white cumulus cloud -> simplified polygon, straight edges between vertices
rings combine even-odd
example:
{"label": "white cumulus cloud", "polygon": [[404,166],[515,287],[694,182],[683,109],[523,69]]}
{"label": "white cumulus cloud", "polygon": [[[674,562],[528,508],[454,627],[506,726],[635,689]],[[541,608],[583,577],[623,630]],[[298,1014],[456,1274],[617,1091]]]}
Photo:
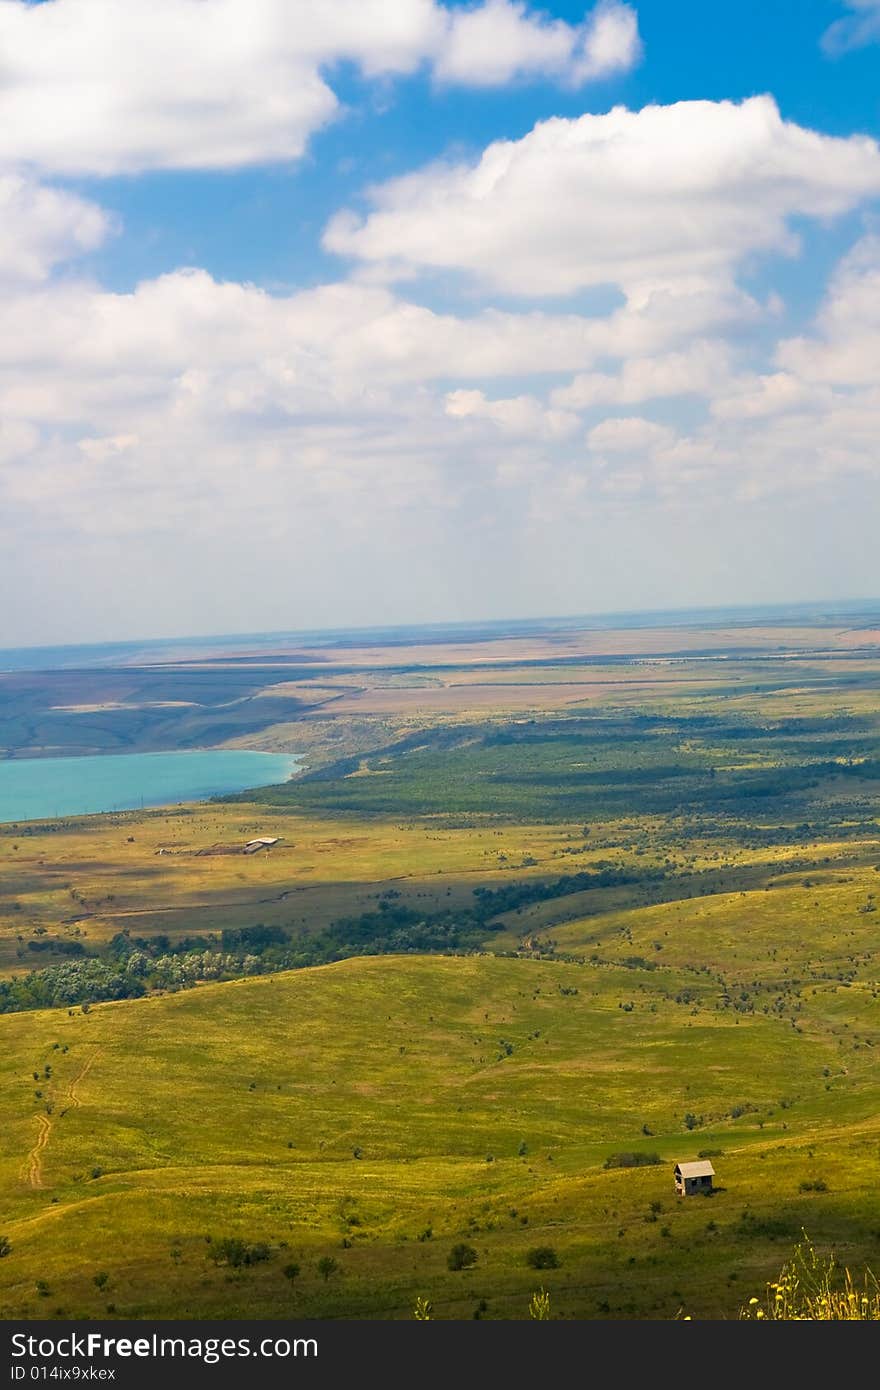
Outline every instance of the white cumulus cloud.
{"label": "white cumulus cloud", "polygon": [[486,0],[485,4],[475,9],[456,9],[450,14],[444,42],[434,66],[437,77],[442,80],[478,86],[501,85],[513,77],[552,76],[572,86],[630,69],[638,59],[641,49],[636,11],[628,5],[611,0],[598,4],[579,26],[531,13],[526,5],[515,0]]}
{"label": "white cumulus cloud", "polygon": [[578,417],[572,413],[546,407],[534,396],[523,395],[507,398],[488,399],[481,390],[460,389],[447,394],[445,406],[447,416],[462,420],[487,420],[504,432],[523,438],[562,439],[572,434],[578,427]]}
{"label": "white cumulus cloud", "polygon": [[798,242],[789,220],[797,215],[831,219],[880,191],[880,146],[868,137],[834,138],[783,120],[772,97],[760,96],[739,103],[698,101],[544,121],[519,141],[494,141],[474,164],[434,165],[371,190],[373,209],[364,218],[345,210],[330,221],[324,236],[325,248],[396,275],[426,270],[464,271],[486,286],[522,295],[568,294],[590,286],[613,284],[636,294],[670,283],[696,291],[732,271],[746,256],[760,251],[795,252]]}
{"label": "white cumulus cloud", "polygon": [[603,405],[634,404],[650,400],[694,395],[709,396],[717,391],[730,373],[730,350],[724,342],[698,339],[683,350],[658,354],[651,357],[632,357],[624,361],[618,374],[596,372],[580,374],[567,385],[554,390],[552,397],[555,406],[577,410]]}
{"label": "white cumulus cloud", "polygon": [[862,239],[844,259],[833,277],[813,334],[785,341],[780,344],[777,354],[779,364],[805,380],[814,383],[875,385],[880,377],[880,236],[869,236]]}
{"label": "white cumulus cloud", "polygon": [[674,438],[674,431],[654,421],[640,417],[612,417],[603,421],[589,432],[588,441],[590,448],[595,452],[605,452],[626,454],[651,452],[666,444],[671,443]]}
{"label": "white cumulus cloud", "polygon": [[69,192],[45,187],[17,174],[0,173],[0,283],[12,281],[39,281],[45,279],[55,265],[99,246],[111,228],[111,218],[96,205]]}
{"label": "white cumulus cloud", "polygon": [[712,412],[718,419],[756,419],[818,408],[828,404],[829,394],[814,389],[809,384],[786,372],[777,372],[739,380],[731,383],[730,394],[720,393],[712,403]]}
{"label": "white cumulus cloud", "polygon": [[0,0],[0,161],[51,173],[107,175],[151,169],[221,169],[300,158],[311,135],[336,116],[340,104],[332,85],[335,66],[348,60],[370,78],[410,73],[425,64],[445,81],[481,85],[542,75],[574,85],[624,69],[637,60],[639,45],[635,12],[623,3],[604,3],[579,26],[550,20],[516,0],[492,0],[463,11],[432,0],[154,0],[59,0],[37,5],[21,0]]}

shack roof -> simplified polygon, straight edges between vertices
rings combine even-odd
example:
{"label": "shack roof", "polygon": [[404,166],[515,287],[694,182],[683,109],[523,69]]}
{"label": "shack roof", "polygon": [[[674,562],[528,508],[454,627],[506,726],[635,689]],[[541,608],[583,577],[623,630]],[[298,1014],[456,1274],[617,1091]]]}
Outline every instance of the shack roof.
{"label": "shack roof", "polygon": [[682,1178],[690,1178],[706,1176],[714,1176],[715,1171],[712,1164],[709,1160],[698,1160],[700,1161],[685,1162],[676,1164],[676,1171]]}

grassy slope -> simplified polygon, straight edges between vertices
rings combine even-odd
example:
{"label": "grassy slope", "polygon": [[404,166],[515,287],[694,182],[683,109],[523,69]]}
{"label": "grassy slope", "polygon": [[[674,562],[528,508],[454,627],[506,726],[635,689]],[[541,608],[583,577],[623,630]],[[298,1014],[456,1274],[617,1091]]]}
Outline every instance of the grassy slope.
{"label": "grassy slope", "polygon": [[[555,951],[569,959],[373,958],[135,1002],[0,1017],[0,1230],[13,1244],[0,1266],[0,1315],[181,1315],[408,1317],[416,1294],[430,1296],[439,1316],[469,1317],[483,1298],[490,1316],[523,1316],[529,1292],[543,1281],[563,1317],[729,1316],[776,1271],[803,1227],[852,1267],[880,1264],[880,1199],[876,1194],[879,915],[870,910],[877,887],[880,726],[876,658],[787,663],[707,662],[699,686],[642,692],[514,723],[447,721],[430,730],[370,727],[329,719],[291,725],[346,761],[249,803],[83,820],[0,831],[0,968],[6,974],[58,958],[28,950],[28,940],[77,935],[91,951],[120,929],[177,937],[259,922],[308,931],[369,907],[388,886],[428,912],[470,902],[473,887],[605,867],[667,870],[667,878],[554,898],[507,914],[493,949]],[[677,1203],[671,1194],[671,1162],[719,1147],[717,1196]],[[239,1273],[214,1266],[206,1236],[268,1241],[273,1258]],[[286,837],[268,857],[197,857],[194,849],[266,833]],[[638,1147],[660,1151],[665,1167],[604,1171],[608,1153]],[[479,1250],[474,1270],[449,1273],[445,1254],[460,1239]],[[561,1267],[536,1273],[524,1263],[528,1247],[555,1246]],[[330,1253],[342,1269],[324,1282],[316,1262]],[[302,1267],[293,1286],[281,1272],[292,1259]]]}
{"label": "grassy slope", "polygon": [[[543,1281],[563,1316],[671,1317],[682,1303],[693,1316],[731,1316],[741,1293],[771,1274],[803,1225],[816,1242],[830,1237],[848,1264],[875,1261],[880,1241],[880,1200],[876,1192],[876,1081],[866,1053],[842,1053],[832,1025],[879,1037],[880,1009],[865,988],[810,1001],[819,1023],[795,1030],[788,1019],[719,1009],[714,998],[683,1006],[673,998],[689,976],[674,964],[655,971],[515,959],[385,957],[78,1011],[4,1016],[2,1078],[5,1129],[0,1226],[14,1247],[0,1265],[2,1315],[97,1316],[109,1306],[128,1316],[408,1316],[416,1293],[429,1295],[440,1316],[466,1316],[486,1297],[489,1316],[522,1316],[530,1290]],[[673,1199],[670,1164],[707,1146],[726,1150],[716,1162],[722,1190],[710,1201]],[[235,1273],[210,1263],[207,1235],[268,1241],[274,1250],[269,1262]],[[665,1167],[605,1172],[607,1153],[636,1146],[660,1151]],[[447,1272],[444,1256],[458,1239],[475,1245],[480,1258],[471,1272]],[[525,1264],[526,1249],[540,1243],[556,1247],[561,1267],[538,1275]],[[324,1253],[339,1259],[340,1272],[322,1281],[315,1264]],[[302,1266],[293,1288],[280,1271],[293,1258]],[[828,1192],[800,1192],[800,1183],[822,1177]],[[34,1164],[43,1115],[52,1126]],[[688,1111],[703,1120],[692,1132],[684,1126]],[[111,1276],[103,1292],[92,1281],[103,1270]],[[746,1101],[756,1109],[730,1117]]]}

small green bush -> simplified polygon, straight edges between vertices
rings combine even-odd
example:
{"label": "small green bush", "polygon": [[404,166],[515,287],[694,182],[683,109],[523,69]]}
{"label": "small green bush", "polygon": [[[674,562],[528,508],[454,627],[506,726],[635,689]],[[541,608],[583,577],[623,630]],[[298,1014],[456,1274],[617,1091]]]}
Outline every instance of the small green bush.
{"label": "small green bush", "polygon": [[228,1237],[212,1241],[210,1257],[216,1264],[224,1264],[233,1268],[248,1266],[269,1260],[271,1252],[269,1246],[263,1242],[249,1245],[240,1238]]}
{"label": "small green bush", "polygon": [[557,1251],[551,1246],[538,1246],[530,1249],[526,1255],[526,1262],[529,1267],[536,1269],[558,1268],[559,1262]]}
{"label": "small green bush", "polygon": [[477,1252],[475,1248],[465,1243],[459,1243],[452,1247],[447,1257],[447,1267],[451,1270],[461,1270],[475,1264],[477,1260]]}

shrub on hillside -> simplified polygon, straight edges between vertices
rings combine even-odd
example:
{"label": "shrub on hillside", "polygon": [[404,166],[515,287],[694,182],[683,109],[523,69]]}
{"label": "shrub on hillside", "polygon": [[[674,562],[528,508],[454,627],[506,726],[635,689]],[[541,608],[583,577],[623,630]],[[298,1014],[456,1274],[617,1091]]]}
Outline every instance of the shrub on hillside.
{"label": "shrub on hillside", "polygon": [[322,1256],[317,1263],[317,1268],[325,1282],[340,1269],[338,1261],[333,1256]]}
{"label": "shrub on hillside", "polygon": [[609,1155],[602,1166],[606,1169],[662,1165],[663,1161],[659,1154],[631,1151],[623,1151]]}
{"label": "shrub on hillside", "polygon": [[526,1262],[531,1268],[538,1269],[558,1268],[559,1262],[557,1253],[552,1246],[538,1246],[530,1249],[526,1255]]}
{"label": "shrub on hillside", "polygon": [[211,1242],[210,1258],[217,1264],[224,1264],[234,1268],[256,1264],[268,1260],[271,1253],[269,1246],[264,1243],[248,1244],[240,1238],[228,1237]]}
{"label": "shrub on hillside", "polygon": [[471,1266],[477,1262],[477,1252],[473,1247],[465,1243],[460,1243],[453,1246],[447,1257],[447,1267],[451,1270],[460,1270]]}

